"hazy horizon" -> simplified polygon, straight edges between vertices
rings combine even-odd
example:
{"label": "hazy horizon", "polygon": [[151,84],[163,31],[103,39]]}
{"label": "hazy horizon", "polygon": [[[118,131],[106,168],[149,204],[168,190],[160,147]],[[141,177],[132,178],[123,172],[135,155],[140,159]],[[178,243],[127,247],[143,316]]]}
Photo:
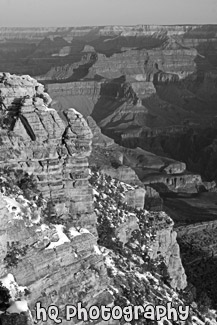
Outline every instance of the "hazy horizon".
{"label": "hazy horizon", "polygon": [[66,27],[97,26],[126,25],[124,26],[139,25],[210,25],[217,24],[217,0],[130,0],[36,0],[0,0],[1,6],[1,18],[0,27],[28,28],[41,27]]}
{"label": "hazy horizon", "polygon": [[150,26],[194,26],[217,26],[217,23],[204,23],[198,24],[200,23],[191,24],[193,23],[177,24],[156,24],[152,23],[154,24],[114,24],[94,25],[89,25],[84,24],[80,25],[73,25],[63,26],[59,25],[55,26],[49,25],[51,26],[37,26],[31,25],[33,26],[1,26],[1,24],[0,23],[0,28],[16,29],[33,29],[40,28],[44,29],[55,28],[79,28],[86,27],[86,28],[90,27],[94,28],[95,27],[103,27],[118,26],[122,27]]}

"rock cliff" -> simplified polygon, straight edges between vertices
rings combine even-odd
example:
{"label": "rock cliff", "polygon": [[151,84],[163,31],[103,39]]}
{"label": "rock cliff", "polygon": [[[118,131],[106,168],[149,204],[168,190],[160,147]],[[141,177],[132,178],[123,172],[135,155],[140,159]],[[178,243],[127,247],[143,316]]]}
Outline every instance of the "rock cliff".
{"label": "rock cliff", "polygon": [[[179,255],[178,247],[173,230],[172,220],[164,213],[149,213],[143,209],[145,190],[136,188],[98,174],[92,174],[89,184],[90,173],[87,159],[91,152],[92,133],[82,115],[73,109],[66,110],[62,117],[53,109],[49,107],[51,101],[41,84],[28,76],[20,76],[1,74],[0,88],[2,104],[1,108],[0,187],[1,258],[0,279],[4,287],[8,287],[11,296],[10,307],[6,304],[7,313],[3,312],[0,316],[2,324],[32,325],[35,317],[34,305],[37,301],[41,301],[43,306],[54,304],[59,306],[64,325],[68,323],[64,317],[64,305],[69,303],[75,304],[80,300],[87,308],[93,305],[109,305],[117,303],[123,296],[127,305],[127,294],[123,292],[123,279],[128,280],[128,285],[133,285],[130,276],[132,266],[134,269],[133,281],[143,288],[143,301],[156,302],[156,292],[152,289],[148,268],[155,264],[159,266],[164,265],[168,271],[168,281],[174,289],[186,287],[186,280]],[[161,297],[164,302],[173,299],[175,303],[182,303],[174,290],[167,287],[164,282],[165,273],[157,280],[166,293]],[[108,272],[118,259],[122,261],[118,267],[118,271],[115,277]],[[139,304],[139,296],[135,295],[135,300],[129,299],[130,303]],[[118,274],[123,266],[125,275],[121,280]],[[19,315],[13,313],[20,304]],[[129,257],[132,253],[134,257],[130,263]],[[147,285],[150,289],[150,295],[146,291]],[[152,276],[158,276],[155,269]],[[49,319],[46,324],[54,324]],[[150,261],[145,262],[149,255]],[[105,324],[100,319],[98,323]],[[122,265],[122,262],[131,268]]]}
{"label": "rock cliff", "polygon": [[[216,25],[162,26],[155,26],[139,25],[137,26],[111,26],[72,28],[58,28],[20,29],[0,28],[0,39],[2,46],[0,52],[0,70],[7,70],[11,72],[38,76],[54,90],[52,97],[58,100],[63,108],[73,107],[86,113],[102,110],[106,111],[111,104],[107,105],[108,98],[98,98],[101,83],[111,82],[124,76],[131,85],[139,100],[138,104],[124,107],[118,103],[117,98],[113,98],[113,110],[117,110],[112,117],[110,112],[105,116],[110,117],[101,125],[108,132],[113,120],[120,120],[112,125],[123,131],[120,124],[125,124],[129,127],[129,120],[135,120],[134,127],[146,126],[148,128],[159,127],[167,127],[174,124],[181,125],[188,119],[192,123],[208,123],[213,122],[206,110],[207,105],[213,112],[216,104],[216,43]],[[127,110],[137,110],[133,116]],[[82,100],[81,92],[85,96]],[[18,49],[17,40],[20,45]]]}
{"label": "rock cliff", "polygon": [[[113,179],[109,176],[98,173],[95,173],[92,177],[91,182],[95,190],[96,212],[98,216],[104,210],[104,217],[100,217],[100,243],[104,242],[104,246],[111,248],[113,239],[112,238],[114,232],[121,242],[125,245],[129,242],[133,232],[135,232],[135,240],[145,240],[147,245],[142,248],[147,249],[147,254],[153,260],[157,260],[162,258],[167,268],[171,286],[174,288],[184,289],[187,284],[185,272],[180,257],[179,246],[176,240],[177,235],[173,228],[174,224],[170,217],[165,212],[153,212],[149,214],[147,210],[143,211],[144,203],[144,198],[145,190],[136,186],[128,185],[120,181]],[[143,226],[139,223],[143,223],[147,217],[146,223],[153,226],[149,228],[147,225],[146,234],[142,239],[140,232]],[[107,230],[109,235],[105,236],[106,228],[103,227],[107,226],[110,231]],[[154,231],[151,236],[147,231]],[[104,195],[98,192],[103,189]],[[128,214],[130,214],[130,223],[128,220]],[[101,195],[103,199],[103,204],[100,199]],[[154,241],[150,238],[154,235]],[[108,225],[105,216],[108,218]],[[132,211],[134,213],[128,213]]]}
{"label": "rock cliff", "polygon": [[[7,76],[2,76],[0,85],[3,106],[2,112],[5,123],[4,128],[1,132],[1,166],[11,165],[15,168],[20,168],[34,175],[37,179],[39,188],[45,198],[48,199],[53,209],[53,215],[59,218],[69,218],[70,214],[74,215],[79,215],[78,222],[82,227],[82,222],[89,222],[89,227],[94,229],[95,219],[93,211],[92,198],[92,193],[88,183],[88,177],[89,173],[87,156],[90,156],[92,135],[87,123],[79,113],[72,109],[64,112],[64,122],[55,110],[48,107],[42,96],[49,96],[42,91],[38,95],[38,87],[43,87],[30,77]],[[10,129],[10,135],[7,134],[7,129]]]}
{"label": "rock cliff", "polygon": [[[63,121],[56,111],[46,106],[50,103],[49,97],[43,90],[43,86],[28,76],[20,77],[2,73],[1,78],[2,114],[3,127],[1,131],[1,169],[3,170],[1,202],[1,277],[3,282],[8,273],[12,273],[19,285],[28,287],[31,293],[27,298],[30,310],[33,310],[36,301],[41,300],[46,307],[54,301],[59,307],[69,300],[78,299],[87,286],[89,293],[86,298],[99,295],[101,300],[105,290],[105,297],[110,295],[106,292],[108,279],[102,256],[97,249],[97,241],[96,218],[93,205],[92,190],[88,182],[89,174],[88,162],[87,158],[91,151],[92,134],[86,122],[80,114],[73,109],[66,110]],[[4,185],[8,184],[5,179],[8,170],[9,175],[17,170],[33,176],[38,188],[38,193],[30,196],[30,201],[25,198],[19,188],[15,188],[12,194],[8,185],[6,193]],[[101,280],[95,286],[99,272],[102,272],[100,276]],[[68,234],[62,230],[67,223]],[[39,192],[43,198],[39,206]]]}

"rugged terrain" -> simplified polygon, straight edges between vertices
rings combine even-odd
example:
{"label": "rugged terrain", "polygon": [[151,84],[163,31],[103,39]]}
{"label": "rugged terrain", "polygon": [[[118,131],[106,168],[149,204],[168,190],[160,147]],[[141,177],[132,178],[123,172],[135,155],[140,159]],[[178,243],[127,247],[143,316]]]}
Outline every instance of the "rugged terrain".
{"label": "rugged terrain", "polygon": [[122,146],[133,148],[139,147],[161,156],[167,156],[176,160],[185,162],[188,170],[196,174],[200,174],[207,180],[212,182],[215,178],[215,140],[217,93],[217,63],[216,59],[217,45],[217,25],[153,26],[140,25],[136,26],[108,26],[104,27],[19,29],[7,28],[0,29],[1,42],[0,55],[0,70],[35,76],[44,83],[53,100],[52,106],[60,112],[72,106],[86,117],[91,115],[103,132]]}
{"label": "rugged terrain", "polygon": [[[90,167],[106,177],[111,177],[137,188],[136,192],[127,196],[135,210],[138,203],[156,217],[163,210],[174,220],[184,266],[189,282],[196,287],[198,305],[205,304],[216,307],[215,277],[216,255],[215,242],[216,222],[216,125],[217,87],[217,25],[198,26],[151,26],[142,25],[126,27],[118,26],[73,28],[20,29],[0,28],[0,71],[34,75],[45,87],[46,93],[42,85],[27,76],[15,77],[3,73],[1,77],[1,167],[21,170],[34,175],[38,190],[43,196],[42,218],[48,214],[50,223],[60,222],[68,229],[77,227],[86,229],[95,236],[99,233],[97,217],[94,210],[92,190],[88,180]],[[101,263],[100,256],[94,257],[88,253],[95,266]],[[108,289],[109,277],[105,279],[100,290]],[[30,300],[30,307],[36,300]],[[116,253],[125,256],[126,252]]]}
{"label": "rugged terrain", "polygon": [[[38,300],[46,307],[53,303],[60,308],[60,315],[63,319],[62,324],[67,324],[64,313],[64,306],[68,303],[77,304],[80,300],[87,309],[92,305],[113,305],[130,306],[150,303],[155,304],[173,301],[175,306],[186,302],[179,292],[187,287],[185,272],[181,261],[180,254],[172,219],[164,212],[149,212],[145,210],[146,190],[138,185],[130,185],[95,171],[90,172],[87,158],[91,153],[92,139],[93,135],[87,123],[79,112],[71,108],[64,112],[64,120],[54,109],[49,108],[50,96],[44,92],[43,86],[30,76],[18,76],[2,73],[0,84],[2,99],[0,139],[1,143],[0,179],[1,259],[0,280],[2,285],[1,294],[1,311],[0,318],[2,324],[33,324],[35,316],[34,306]],[[190,319],[203,323],[207,317],[194,307],[190,312]],[[210,313],[206,315],[214,323],[214,314]],[[54,324],[49,318],[45,324]],[[145,322],[140,317],[137,323]],[[104,324],[104,321],[99,319],[99,323]],[[71,324],[77,323],[74,319]]]}
{"label": "rugged terrain", "polygon": [[197,123],[210,124],[217,100],[216,95],[216,52],[217,48],[216,25],[164,26],[152,26],[140,25],[127,27],[117,26],[73,28],[41,29],[1,29],[0,70],[36,76],[47,84],[53,99],[58,99],[58,105],[63,108],[74,107],[86,115],[93,115],[104,131],[111,133],[114,128],[119,135],[126,129],[126,135],[132,136],[131,128],[138,132],[144,129],[148,131],[157,128],[175,126],[179,128]]}
{"label": "rugged terrain", "polygon": [[[217,46],[217,25],[161,26],[152,26],[141,25],[125,27],[119,26],[72,28],[19,29],[1,28],[0,70],[23,74],[27,73],[42,81],[53,100],[52,106],[60,112],[72,106],[86,117],[91,115],[103,132],[122,146],[133,148],[139,147],[161,156],[165,156],[186,163],[187,169],[195,175],[200,174],[208,181],[213,181],[215,177],[215,171],[213,166],[215,162],[215,138],[217,94],[217,66],[216,56]],[[146,172],[141,175],[142,179],[148,176]],[[189,175],[183,177],[188,184]]]}

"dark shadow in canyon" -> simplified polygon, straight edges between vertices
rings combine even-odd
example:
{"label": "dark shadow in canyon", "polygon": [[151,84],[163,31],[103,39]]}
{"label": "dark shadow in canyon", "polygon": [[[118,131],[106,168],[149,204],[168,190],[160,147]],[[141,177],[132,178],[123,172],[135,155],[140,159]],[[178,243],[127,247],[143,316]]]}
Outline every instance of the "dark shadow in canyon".
{"label": "dark shadow in canyon", "polygon": [[202,299],[206,294],[211,301],[210,308],[217,308],[217,275],[216,271],[217,265],[217,257],[204,252],[199,243],[197,244],[189,242],[182,238],[178,238],[178,242],[180,246],[180,250],[181,254],[182,262],[187,276],[188,284],[192,284],[196,289],[196,301]]}
{"label": "dark shadow in canyon", "polygon": [[[130,83],[126,82],[126,76],[123,75],[119,78],[114,79],[106,81],[107,82],[102,83],[100,91],[100,95],[98,100],[91,115],[95,121],[99,124],[103,120],[111,115],[111,119],[117,120],[114,122],[117,127],[120,122],[120,118],[115,118],[115,114],[112,118],[112,114],[119,110],[121,106],[129,101],[133,103],[136,99],[136,95],[131,86]],[[113,124],[111,122],[112,126],[113,128]]]}
{"label": "dark shadow in canyon", "polygon": [[187,32],[183,35],[184,44],[192,44],[191,40],[194,39],[199,40],[199,44],[195,47],[201,55],[204,55],[213,66],[217,67],[216,48],[217,44],[216,35],[217,30],[217,26],[210,24],[212,25],[207,25],[199,26],[196,28]]}
{"label": "dark shadow in canyon", "polygon": [[217,219],[217,193],[211,193],[206,192],[202,193],[191,194],[181,193],[171,193],[173,194],[168,193],[162,194],[161,192],[161,197],[163,198],[164,206],[165,211],[170,215],[175,222],[176,226],[181,225],[193,224],[194,223],[212,221]]}

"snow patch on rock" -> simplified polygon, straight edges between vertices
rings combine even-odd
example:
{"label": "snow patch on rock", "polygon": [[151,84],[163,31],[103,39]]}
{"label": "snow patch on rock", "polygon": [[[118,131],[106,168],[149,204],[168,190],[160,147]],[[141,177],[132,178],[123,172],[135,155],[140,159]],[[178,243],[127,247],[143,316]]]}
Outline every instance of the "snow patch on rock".
{"label": "snow patch on rock", "polygon": [[56,247],[65,244],[63,243],[67,243],[71,241],[70,240],[63,231],[64,227],[63,225],[55,225],[56,231],[59,238],[59,240],[55,242],[51,242],[48,247],[45,248],[46,250],[51,249],[57,248]]}

